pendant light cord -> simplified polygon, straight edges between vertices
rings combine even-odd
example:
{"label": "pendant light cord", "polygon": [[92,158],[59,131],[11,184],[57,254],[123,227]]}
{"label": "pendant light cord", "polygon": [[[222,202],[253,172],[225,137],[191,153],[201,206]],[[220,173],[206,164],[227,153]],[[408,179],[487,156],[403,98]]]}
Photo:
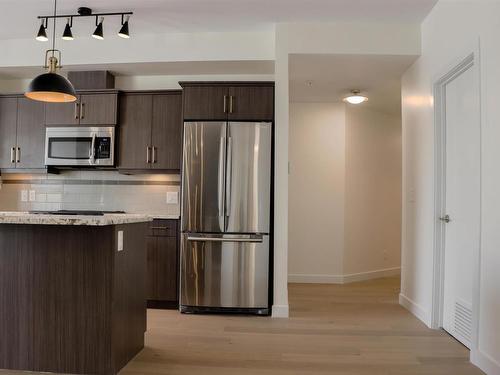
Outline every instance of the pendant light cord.
{"label": "pendant light cord", "polygon": [[56,17],[55,17],[57,14],[57,0],[54,0],[54,13],[53,28],[52,53],[52,57],[54,57],[55,51],[55,35],[56,29],[55,31],[56,25]]}

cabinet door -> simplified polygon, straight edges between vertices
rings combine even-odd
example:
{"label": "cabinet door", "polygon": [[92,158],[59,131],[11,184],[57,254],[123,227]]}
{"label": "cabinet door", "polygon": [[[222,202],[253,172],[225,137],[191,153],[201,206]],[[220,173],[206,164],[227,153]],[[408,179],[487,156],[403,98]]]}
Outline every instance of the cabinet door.
{"label": "cabinet door", "polygon": [[80,125],[113,125],[117,123],[117,93],[111,93],[109,94],[86,94],[82,95],[80,100],[81,104],[80,117]]}
{"label": "cabinet door", "polygon": [[11,168],[15,168],[15,160],[13,163],[13,149],[16,145],[17,110],[18,100],[17,98],[0,98],[0,168],[4,169]]}
{"label": "cabinet door", "polygon": [[175,302],[178,298],[178,284],[177,280],[178,276],[177,271],[178,260],[177,251],[177,237],[148,237],[147,242],[147,299],[155,301],[168,301]]}
{"label": "cabinet door", "polygon": [[17,134],[18,160],[16,168],[45,168],[44,158],[45,144],[45,127],[44,123],[45,113],[45,105],[44,103],[25,98],[18,98]]}
{"label": "cabinet door", "polygon": [[183,89],[184,120],[227,120],[227,101],[225,102],[224,97],[228,95],[228,88],[224,86],[188,86]]}
{"label": "cabinet door", "polygon": [[45,124],[49,126],[56,125],[63,125],[67,126],[78,125],[80,121],[80,96],[77,96],[77,101],[69,103],[46,103],[46,113]]}
{"label": "cabinet door", "polygon": [[182,118],[182,97],[180,93],[175,95],[154,95],[153,100],[152,127],[152,146],[154,147],[153,164],[153,169],[177,170],[181,169],[182,130],[183,123]]}
{"label": "cabinet door", "polygon": [[149,163],[151,155],[150,151],[151,139],[151,129],[152,95],[122,95],[120,101],[120,117],[118,156],[118,168],[125,169],[149,169],[151,164]]}
{"label": "cabinet door", "polygon": [[230,87],[229,91],[228,118],[231,121],[237,120],[262,121],[273,121],[274,117],[274,87],[270,86],[268,87],[239,86]]}
{"label": "cabinet door", "polygon": [[177,256],[177,237],[157,237],[157,297],[158,300],[167,301],[177,301],[178,297],[177,268],[178,261]]}

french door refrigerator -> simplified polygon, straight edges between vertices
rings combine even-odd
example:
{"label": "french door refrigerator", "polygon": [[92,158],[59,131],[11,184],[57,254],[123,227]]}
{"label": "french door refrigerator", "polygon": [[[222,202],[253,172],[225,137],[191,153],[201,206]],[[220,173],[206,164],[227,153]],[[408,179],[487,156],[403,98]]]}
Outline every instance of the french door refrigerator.
{"label": "french door refrigerator", "polygon": [[260,122],[185,122],[184,129],[181,230],[181,256],[180,311],[185,312],[237,312],[261,314],[269,314],[270,209],[271,191],[272,124]]}

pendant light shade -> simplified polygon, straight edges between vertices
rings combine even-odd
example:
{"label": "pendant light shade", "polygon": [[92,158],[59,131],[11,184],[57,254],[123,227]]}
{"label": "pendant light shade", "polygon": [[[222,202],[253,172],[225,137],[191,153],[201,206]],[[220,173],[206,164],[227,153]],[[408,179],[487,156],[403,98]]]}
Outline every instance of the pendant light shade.
{"label": "pendant light shade", "polygon": [[49,102],[73,102],[77,100],[75,90],[71,83],[64,77],[56,73],[62,66],[58,63],[61,59],[61,52],[55,49],[55,38],[57,7],[57,0],[54,0],[54,15],[52,41],[52,49],[47,50],[45,54],[45,63],[44,67],[49,71],[36,77],[32,80],[25,94],[26,97],[36,101]]}
{"label": "pendant light shade", "polygon": [[104,39],[103,32],[103,18],[101,18],[101,19],[92,35],[95,39],[102,40]]}
{"label": "pendant light shade", "polygon": [[39,28],[38,34],[37,35],[36,40],[41,41],[48,41],[48,38],[46,32],[46,28],[44,24],[44,23],[43,19],[42,22]]}
{"label": "pendant light shade", "polygon": [[62,37],[63,40],[74,40],[73,34],[72,34],[70,21],[68,18],[68,21],[65,27]]}
{"label": "pendant light shade", "polygon": [[33,79],[25,95],[27,97],[34,100],[46,102],[72,102],[76,101],[76,93],[71,83],[64,77],[56,73],[49,72],[40,75]]}
{"label": "pendant light shade", "polygon": [[122,26],[119,32],[118,31],[118,36],[122,37],[123,38],[130,38],[129,29],[129,19],[128,15],[125,21],[126,22],[122,22]]}

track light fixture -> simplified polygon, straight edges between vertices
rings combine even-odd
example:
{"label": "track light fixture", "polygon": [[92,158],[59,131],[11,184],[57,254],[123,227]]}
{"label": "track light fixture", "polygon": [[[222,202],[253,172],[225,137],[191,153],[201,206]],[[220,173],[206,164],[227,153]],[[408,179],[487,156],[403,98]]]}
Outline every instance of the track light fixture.
{"label": "track light fixture", "polygon": [[72,17],[69,17],[66,24],[62,37],[63,40],[73,40],[74,38],[72,34],[71,28],[72,26]]}
{"label": "track light fixture", "polygon": [[101,17],[99,23],[97,15],[96,17],[96,26],[97,26],[93,34],[92,35],[95,39],[102,40],[104,39],[103,30],[103,23],[104,17]]}
{"label": "track light fixture", "polygon": [[[118,31],[118,36],[122,37],[123,38],[130,38],[129,31],[129,20],[130,16],[128,15],[126,16],[122,15],[122,20],[121,22],[122,26],[119,32]],[[124,23],[124,19],[125,17],[125,21]]]}
{"label": "track light fixture", "polygon": [[48,37],[47,36],[46,31],[48,20],[47,18],[44,19],[42,18],[40,27],[37,35],[36,40],[46,42],[44,41],[48,41]]}
{"label": "track light fixture", "polygon": [[72,34],[73,18],[90,17],[95,17],[96,23],[96,28],[92,36],[97,39],[101,40],[104,39],[103,30],[103,24],[104,16],[121,16],[121,27],[118,33],[119,36],[123,38],[130,38],[129,27],[129,20],[133,12],[122,12],[100,13],[93,13],[92,9],[85,7],[79,7],[77,12],[77,14],[54,15],[40,16],[37,18],[42,20],[36,39],[40,41],[44,41],[48,40],[46,33],[47,25],[49,19],[63,18],[67,18],[67,21],[62,38],[65,40],[73,40],[74,38]]}

